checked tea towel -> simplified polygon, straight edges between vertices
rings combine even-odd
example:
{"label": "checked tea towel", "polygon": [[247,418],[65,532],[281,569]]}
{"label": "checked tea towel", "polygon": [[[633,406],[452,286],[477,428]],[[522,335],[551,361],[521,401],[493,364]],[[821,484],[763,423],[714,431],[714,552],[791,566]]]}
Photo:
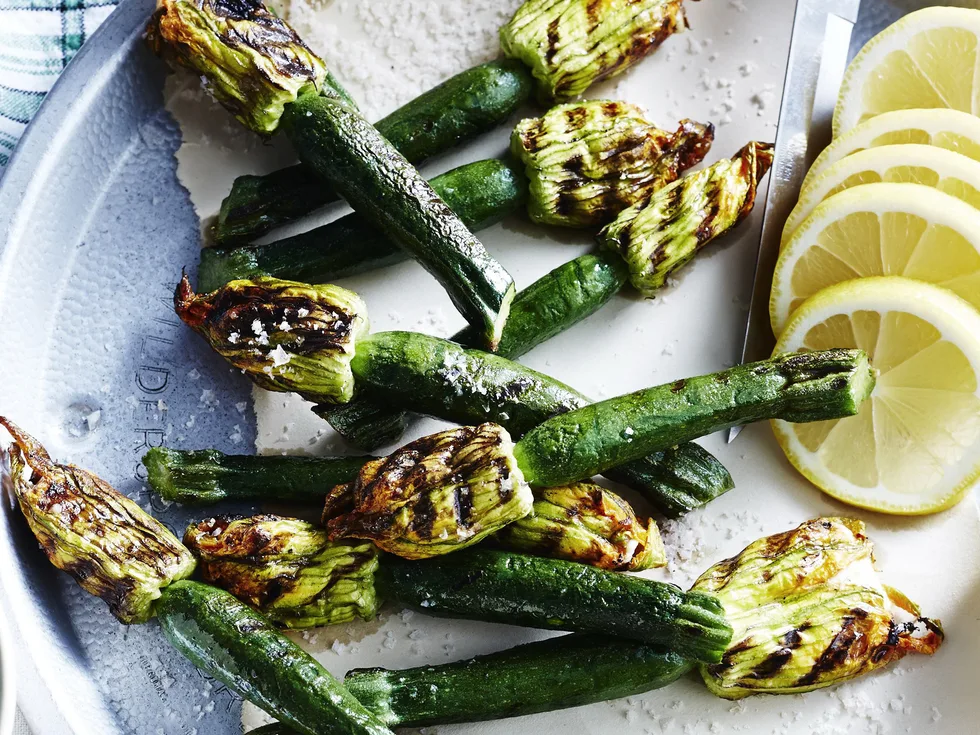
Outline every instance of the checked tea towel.
{"label": "checked tea towel", "polygon": [[83,43],[114,8],[118,0],[0,0],[0,175],[17,141],[55,80]]}

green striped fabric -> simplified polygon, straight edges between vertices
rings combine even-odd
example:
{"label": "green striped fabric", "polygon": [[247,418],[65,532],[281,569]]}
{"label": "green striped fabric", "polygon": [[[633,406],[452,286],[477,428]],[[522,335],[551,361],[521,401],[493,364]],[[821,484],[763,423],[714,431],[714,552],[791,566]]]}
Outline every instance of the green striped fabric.
{"label": "green striped fabric", "polygon": [[55,80],[87,38],[110,13],[118,0],[0,0],[0,172],[4,168],[17,141]]}

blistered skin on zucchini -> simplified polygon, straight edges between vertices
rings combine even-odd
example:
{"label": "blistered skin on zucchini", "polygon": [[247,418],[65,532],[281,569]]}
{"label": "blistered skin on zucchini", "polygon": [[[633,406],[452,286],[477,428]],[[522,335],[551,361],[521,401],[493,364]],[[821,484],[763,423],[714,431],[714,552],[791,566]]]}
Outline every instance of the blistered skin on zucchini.
{"label": "blistered skin on zucchini", "polygon": [[685,379],[591,404],[548,420],[526,433],[514,448],[518,461],[530,484],[556,486],[586,478],[640,457],[733,426],[774,418],[794,422],[820,421],[855,415],[875,386],[875,373],[864,350],[836,349],[816,352],[777,355],[768,360],[741,365],[713,374]]}
{"label": "blistered skin on zucchini", "polygon": [[620,254],[629,267],[631,284],[643,295],[652,298],[671,274],[693,258],[703,247],[732,229],[750,213],[754,205],[758,183],[770,168],[773,158],[773,146],[766,143],[750,142],[732,158],[723,160],[683,178],[658,191],[648,200],[622,211],[598,236],[601,246]]}
{"label": "blistered skin on zucchini", "polygon": [[587,564],[605,569],[625,571],[638,571],[667,564],[665,550],[656,522],[651,519],[640,519],[626,500],[607,489],[593,483],[583,482],[535,491],[535,499],[531,514],[508,525],[495,535],[495,541],[506,549]]}
{"label": "blistered skin on zucchini", "polygon": [[652,52],[673,33],[684,30],[687,24],[681,0],[527,0],[500,32],[501,48],[506,56],[522,60],[531,69],[538,84],[538,96],[543,101],[566,101],[580,95],[595,82],[622,72]]}
{"label": "blistered skin on zucchini", "polygon": [[83,589],[105,601],[116,618],[127,624],[147,622],[153,615],[155,603],[167,585],[191,575],[195,567],[194,557],[166,527],[100,478],[76,466],[55,464],[41,443],[0,415],[0,424],[14,440],[10,445],[0,448],[0,459],[9,464],[9,485],[28,524],[50,562],[73,577]]}
{"label": "blistered skin on zucchini", "polygon": [[530,192],[528,213],[536,223],[574,227],[598,227],[613,219],[622,210],[646,200],[651,193],[677,179],[681,172],[701,161],[710,148],[714,133],[713,127],[684,119],[675,133],[660,129],[650,122],[641,108],[625,102],[600,100],[556,106],[540,117],[521,120],[511,135],[511,151],[524,165]]}
{"label": "blistered skin on zucchini", "polygon": [[215,351],[235,367],[243,371],[259,386],[268,390],[294,392],[313,402],[343,403],[352,399],[354,382],[350,367],[356,341],[369,330],[366,306],[357,294],[337,286],[317,285],[267,278],[234,281],[209,294],[195,294],[186,275],[177,286],[174,297],[175,310],[182,320],[205,338]]}
{"label": "blistered skin on zucchini", "polygon": [[410,443],[388,456],[368,463],[353,482],[336,487],[327,497],[323,517],[331,539],[358,538],[369,539],[385,551],[410,559],[423,559],[460,550],[476,543],[532,511],[533,496],[513,456],[513,445],[508,434],[502,427],[489,423],[474,427],[462,427],[433,434]]}
{"label": "blistered skin on zucchini", "polygon": [[211,0],[160,0],[147,29],[147,38],[154,51],[194,70],[204,78],[208,89],[243,125],[261,134],[271,134],[277,129],[285,107],[307,91],[331,93],[352,106],[353,101],[328,73],[322,61],[304,43],[288,23],[267,10],[262,3],[249,0],[218,2]]}
{"label": "blistered skin on zucchini", "polygon": [[306,521],[272,515],[261,515],[245,518],[213,517],[188,526],[183,541],[197,558],[200,576],[203,581],[226,590],[263,613],[282,628],[298,629],[346,623],[356,619],[371,620],[376,617],[380,603],[375,592],[374,577],[379,562],[377,549],[371,542],[330,541],[325,530]]}
{"label": "blistered skin on zucchini", "polygon": [[721,598],[734,631],[732,643],[719,663],[702,666],[701,673],[710,691],[723,698],[736,699],[756,693],[801,693],[837,684],[886,666],[912,652],[933,654],[945,638],[939,621],[922,617],[917,607],[902,594],[881,584],[874,569],[873,546],[861,521],[843,518],[817,518],[789,531],[758,539],[735,556],[711,567],[695,582],[694,589],[710,592]]}

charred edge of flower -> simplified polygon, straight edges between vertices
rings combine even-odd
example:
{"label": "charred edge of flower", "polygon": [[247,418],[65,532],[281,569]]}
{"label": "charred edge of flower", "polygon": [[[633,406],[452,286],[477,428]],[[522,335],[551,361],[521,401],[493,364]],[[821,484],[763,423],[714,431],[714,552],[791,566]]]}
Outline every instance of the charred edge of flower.
{"label": "charred edge of flower", "polygon": [[[185,531],[183,543],[201,556],[208,556],[217,559],[221,557],[220,549],[235,549],[234,557],[253,557],[267,549],[273,537],[258,526],[253,524],[240,526],[234,526],[235,521],[245,520],[246,516],[238,515],[210,517],[193,524]],[[202,536],[214,539],[217,548],[207,548],[199,542]],[[278,517],[270,515],[251,516],[256,521],[278,521]],[[229,536],[229,527],[234,529]]]}
{"label": "charred edge of flower", "polygon": [[[642,179],[635,179],[630,182],[632,191],[642,190],[648,186],[658,187],[673,182],[684,171],[703,160],[714,141],[714,126],[685,119],[672,134],[648,124],[638,124],[628,131],[622,131],[617,146],[601,152],[602,161],[611,162],[634,153],[629,161],[649,158],[650,169]],[[582,204],[575,195],[578,189],[595,181],[585,174],[582,156],[574,156],[559,164],[565,173],[557,183],[558,193],[554,206],[556,214],[566,217],[573,215]],[[601,191],[595,212],[601,216],[600,223],[611,218],[620,211],[635,204],[636,200],[615,186],[609,186]],[[540,150],[539,140],[548,131],[543,118],[539,118],[521,134],[522,146],[532,155]],[[637,115],[636,109],[631,105],[616,101],[605,101],[600,103],[603,114],[612,119],[626,115]],[[567,107],[563,112],[567,126],[572,129],[580,126],[586,113],[583,105]]]}
{"label": "charred edge of flower", "polygon": [[197,295],[191,285],[189,277],[183,272],[180,280],[175,289],[173,301],[175,311],[182,321],[193,329],[200,331],[212,312],[211,306],[206,297]]}
{"label": "charred edge of flower", "polygon": [[[504,440],[501,434],[486,435],[477,427],[461,427],[453,432],[452,438],[447,439],[448,432],[425,436],[403,447],[387,457],[368,464],[353,482],[334,489],[326,505],[323,521],[332,541],[348,537],[369,538],[378,541],[395,538],[405,533],[412,533],[421,538],[428,538],[438,515],[429,493],[423,493],[413,507],[410,525],[403,531],[391,523],[392,517],[399,509],[392,509],[388,500],[401,496],[401,486],[415,487],[426,486],[427,471],[418,461],[437,450],[449,456],[456,455],[459,449],[478,441],[486,448],[499,447]],[[474,452],[468,463],[454,467],[453,479],[467,477],[475,468],[484,467],[500,471],[506,470],[507,458],[496,453],[488,460],[484,452]],[[455,523],[464,528],[471,524],[472,499],[464,486],[457,486],[454,499]],[[501,500],[506,504],[515,490],[504,485],[498,490]],[[337,514],[341,507],[347,507],[346,513]]]}
{"label": "charred edge of flower", "polygon": [[695,233],[696,249],[700,250],[707,243],[731,230],[751,212],[754,206],[758,184],[761,178],[769,169],[772,159],[771,153],[772,145],[752,141],[744,146],[733,156],[733,160],[738,160],[741,164],[739,174],[746,182],[747,188],[737,215],[733,219],[725,228],[716,231],[714,226],[722,204],[717,196],[712,197],[709,209]]}
{"label": "charred edge of flower", "polygon": [[[715,229],[716,220],[721,210],[721,200],[716,196],[711,196],[708,208],[704,211],[702,219],[694,234],[696,243],[694,251],[698,252],[711,241],[727,233],[740,223],[754,208],[758,184],[761,179],[768,171],[772,162],[773,145],[754,141],[747,144],[732,158],[741,162],[740,175],[746,180],[747,188],[738,212],[729,224],[719,231]],[[682,183],[669,191],[670,198],[665,206],[666,220],[674,220],[681,211],[684,188]],[[649,260],[654,271],[670,256],[665,243],[651,252]],[[623,228],[617,241],[624,257],[628,253],[632,235],[630,227]]]}
{"label": "charred edge of flower", "polygon": [[[662,10],[661,22],[657,23],[652,32],[634,32],[627,47],[618,50],[618,55],[614,63],[600,69],[598,74],[592,79],[592,85],[633,65],[654,51],[668,38],[680,29],[690,27],[681,0],[671,0]],[[546,58],[548,65],[552,65],[562,39],[559,30],[559,18],[555,18],[548,27]],[[603,4],[604,0],[590,0],[586,10],[591,25],[585,38],[592,38],[601,20],[599,5]],[[554,93],[555,98],[562,98],[572,85],[579,81],[567,76],[555,84]]]}
{"label": "charred edge of flower", "polygon": [[[242,336],[238,345],[244,350],[254,346],[252,324],[256,319],[265,324],[277,325],[285,321],[290,325],[288,347],[290,352],[300,356],[313,354],[347,340],[354,326],[355,315],[343,309],[329,308],[332,318],[329,329],[317,329],[313,327],[323,322],[314,316],[319,311],[326,311],[317,300],[305,295],[285,295],[280,287],[256,283],[223,286],[210,294],[202,295],[195,294],[185,273],[176,289],[174,299],[175,310],[182,321],[215,343],[212,335],[217,334],[223,342],[234,332]],[[305,312],[308,317],[299,317],[300,312]]]}
{"label": "charred edge of flower", "polygon": [[[273,62],[277,70],[284,78],[306,78],[313,83],[320,85],[309,67],[295,60],[295,54],[281,52],[282,48],[297,47],[306,52],[322,66],[322,62],[288,23],[268,10],[265,5],[257,0],[188,0],[204,13],[215,18],[250,23],[247,37],[231,26],[217,37],[231,49],[247,48],[254,50]],[[182,50],[179,45],[187,42],[181,36],[181,25],[176,23],[166,29],[167,3],[163,1],[151,17],[146,36],[153,51],[159,55],[175,53],[179,56]],[[274,81],[266,74],[267,80]]]}
{"label": "charred edge of flower", "polygon": [[[106,602],[113,614],[123,623],[142,622],[147,618],[149,601],[141,596],[133,600],[133,594],[141,590],[152,596],[150,580],[101,564],[99,560],[109,560],[116,566],[136,561],[156,573],[157,588],[164,587],[175,578],[179,566],[192,560],[190,555],[162,524],[97,475],[76,466],[54,463],[42,444],[1,415],[0,424],[13,436],[18,457],[11,464],[23,462],[31,471],[30,477],[12,478],[13,493],[32,532],[50,562],[73,577],[85,590]],[[63,528],[73,535],[93,533],[96,550],[94,554],[64,543],[58,533]],[[103,536],[125,532],[125,559],[112,558],[120,549],[102,547]],[[99,515],[89,513],[100,502],[105,504]],[[76,528],[78,523],[89,524],[86,529]]]}
{"label": "charred edge of flower", "polygon": [[666,152],[674,161],[677,169],[674,178],[682,172],[702,161],[710,150],[714,140],[715,128],[711,122],[702,123],[689,119],[682,119]]}
{"label": "charred edge of flower", "polygon": [[774,144],[752,141],[742,148],[734,157],[742,160],[742,174],[749,182],[749,187],[738,215],[732,226],[733,227],[744,219],[753,209],[757,192],[758,184],[770,169],[774,158]]}
{"label": "charred edge of flower", "polygon": [[[284,565],[282,571],[274,576],[266,574],[251,574],[242,567],[263,567],[267,570],[272,568],[270,557],[286,553],[291,537],[287,534],[278,536],[269,533],[261,524],[289,520],[275,515],[225,516],[206,519],[190,526],[185,534],[185,542],[199,557],[199,570],[201,579],[229,591],[237,597],[260,609],[273,605],[302,584],[301,573]],[[375,555],[372,546],[370,552],[360,551],[351,548],[345,553],[352,558],[348,563],[330,566],[330,580],[315,597],[321,597],[331,591],[336,582],[363,568]],[[322,548],[307,554],[295,554],[295,563],[301,565],[304,559],[314,559]],[[251,521],[242,524],[237,521]]]}
{"label": "charred edge of flower", "polygon": [[39,473],[44,469],[54,467],[54,463],[45,447],[32,436],[22,430],[5,416],[0,416],[0,423],[12,436],[27,465],[31,468],[34,474],[30,482],[35,482]]}

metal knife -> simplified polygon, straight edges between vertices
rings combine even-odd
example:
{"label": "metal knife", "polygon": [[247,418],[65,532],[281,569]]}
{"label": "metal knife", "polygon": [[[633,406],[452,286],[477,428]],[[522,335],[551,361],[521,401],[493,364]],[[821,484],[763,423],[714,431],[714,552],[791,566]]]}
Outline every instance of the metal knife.
{"label": "metal knife", "polygon": [[[774,157],[763,220],[752,294],[741,359],[742,363],[765,359],[771,354],[775,341],[771,331],[768,306],[773,273],[784,223],[797,200],[805,172],[816,156],[830,142],[833,111],[848,58],[851,34],[861,0],[798,0],[794,20],[775,143]],[[733,441],[742,427],[729,429],[728,442]]]}

